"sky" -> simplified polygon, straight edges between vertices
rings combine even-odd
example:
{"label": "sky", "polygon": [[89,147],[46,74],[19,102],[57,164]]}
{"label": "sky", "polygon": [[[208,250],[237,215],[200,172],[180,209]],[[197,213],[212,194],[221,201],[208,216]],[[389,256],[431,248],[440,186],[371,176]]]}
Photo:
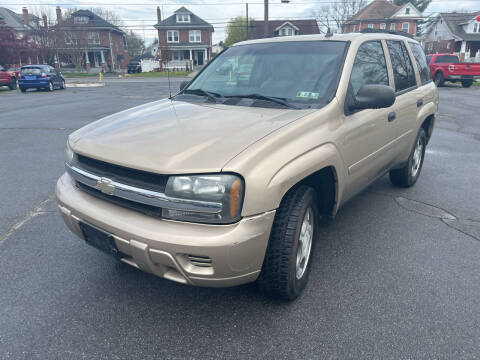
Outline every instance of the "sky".
{"label": "sky", "polygon": [[[55,19],[55,6],[59,6],[64,10],[71,8],[82,9],[96,7],[103,7],[114,11],[122,18],[126,28],[135,32],[145,40],[147,44],[152,42],[156,37],[156,30],[152,27],[156,22],[156,8],[159,4],[162,11],[162,18],[170,16],[179,7],[184,6],[197,15],[213,25],[215,29],[213,36],[214,44],[226,38],[225,30],[229,19],[238,16],[245,16],[245,0],[114,0],[0,0],[0,5],[20,13],[23,5],[35,12],[47,9],[49,16]],[[269,0],[269,19],[290,19],[311,18],[314,11],[336,0],[290,0],[289,4],[284,4],[279,0]],[[423,14],[427,16],[438,12],[461,11],[480,11],[480,0],[433,0]],[[263,0],[249,0],[249,17],[259,20],[263,19]]]}

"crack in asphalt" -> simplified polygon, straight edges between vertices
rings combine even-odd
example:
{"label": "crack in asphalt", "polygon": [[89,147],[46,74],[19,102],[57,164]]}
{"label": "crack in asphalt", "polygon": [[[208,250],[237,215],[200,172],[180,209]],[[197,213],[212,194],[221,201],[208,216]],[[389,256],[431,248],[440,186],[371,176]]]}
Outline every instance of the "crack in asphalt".
{"label": "crack in asphalt", "polygon": [[428,217],[440,219],[445,225],[466,235],[480,242],[480,221],[468,219],[461,219],[442,208],[427,203],[419,200],[415,200],[387,193],[373,191],[369,191],[370,193],[378,195],[385,196],[392,198],[398,206],[408,211],[423,215]]}
{"label": "crack in asphalt", "polygon": [[31,219],[39,215],[47,213],[53,213],[54,211],[43,210],[44,205],[54,197],[54,194],[50,194],[50,195],[36,205],[33,209],[29,211],[25,217],[16,223],[9,229],[5,233],[0,235],[0,247],[4,243],[4,239],[5,240],[17,230],[19,229],[26,223]]}

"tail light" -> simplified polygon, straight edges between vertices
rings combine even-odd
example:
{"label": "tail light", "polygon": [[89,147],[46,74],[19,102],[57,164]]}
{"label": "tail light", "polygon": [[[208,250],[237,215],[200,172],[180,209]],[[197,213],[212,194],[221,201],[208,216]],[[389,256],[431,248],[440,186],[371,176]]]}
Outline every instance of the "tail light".
{"label": "tail light", "polygon": [[41,76],[41,78],[46,78],[47,76],[47,74],[46,73],[42,73]]}

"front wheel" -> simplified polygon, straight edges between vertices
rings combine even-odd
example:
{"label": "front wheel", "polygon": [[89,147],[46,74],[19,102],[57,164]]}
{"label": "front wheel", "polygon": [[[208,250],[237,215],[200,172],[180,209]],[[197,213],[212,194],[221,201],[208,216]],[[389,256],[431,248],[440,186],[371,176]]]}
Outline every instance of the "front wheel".
{"label": "front wheel", "polygon": [[66,89],[66,85],[65,80],[62,80],[60,88],[62,89]]}
{"label": "front wheel", "polygon": [[440,87],[444,85],[444,78],[442,73],[441,72],[437,72],[435,75],[434,80],[435,85],[438,87]]}
{"label": "front wheel", "polygon": [[389,174],[390,178],[392,184],[399,187],[410,187],[414,185],[418,178],[420,174],[422,167],[424,159],[426,144],[426,134],[423,128],[420,128],[418,133],[413,147],[407,163],[403,168],[391,170]]}
{"label": "front wheel", "polygon": [[50,92],[54,90],[53,84],[51,81],[49,82],[48,91],[50,91]]}
{"label": "front wheel", "polygon": [[465,80],[460,83],[462,83],[462,87],[467,88],[468,88],[473,84],[473,80]]}
{"label": "front wheel", "polygon": [[277,210],[272,228],[269,242],[261,272],[257,281],[260,290],[268,296],[290,300],[297,298],[306,286],[311,265],[312,250],[318,233],[318,211],[315,190],[307,186],[301,186],[291,191],[285,196]]}
{"label": "front wheel", "polygon": [[24,93],[25,93],[27,89],[25,88],[20,87],[21,92]]}
{"label": "front wheel", "polygon": [[16,79],[12,79],[10,82],[9,86],[8,86],[10,90],[16,90],[17,87],[17,83]]}

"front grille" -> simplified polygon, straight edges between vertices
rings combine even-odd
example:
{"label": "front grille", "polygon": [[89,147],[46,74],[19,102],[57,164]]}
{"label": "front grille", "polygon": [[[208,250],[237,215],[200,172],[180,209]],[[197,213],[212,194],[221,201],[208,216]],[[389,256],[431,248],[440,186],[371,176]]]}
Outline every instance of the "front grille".
{"label": "front grille", "polygon": [[86,171],[101,177],[105,177],[114,181],[124,184],[144,189],[163,193],[165,189],[168,180],[168,176],[134,169],[109,163],[98,160],[77,154],[74,161],[74,165]]}
{"label": "front grille", "polygon": [[109,202],[119,206],[131,209],[145,214],[149,216],[158,217],[162,217],[162,208],[157,207],[144,204],[132,201],[115,196],[105,194],[98,190],[86,185],[76,181],[77,186],[84,191],[89,194],[93,196]]}

